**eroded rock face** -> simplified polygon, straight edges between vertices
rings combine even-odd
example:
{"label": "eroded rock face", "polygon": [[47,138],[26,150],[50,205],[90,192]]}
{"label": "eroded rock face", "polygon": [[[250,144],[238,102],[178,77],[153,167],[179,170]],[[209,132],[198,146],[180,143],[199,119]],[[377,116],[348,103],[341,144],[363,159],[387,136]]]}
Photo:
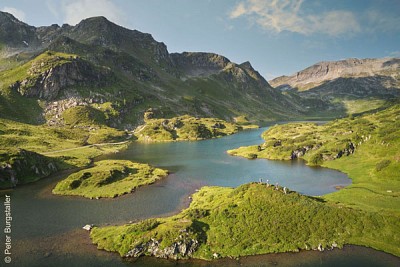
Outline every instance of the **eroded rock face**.
{"label": "eroded rock face", "polygon": [[[322,159],[325,161],[333,160],[339,158],[343,156],[348,156],[354,153],[356,149],[356,146],[351,142],[349,142],[344,149],[340,150],[337,154],[322,154]],[[303,156],[310,150],[315,150],[320,148],[322,146],[318,145],[315,145],[317,146],[305,146],[292,151],[292,152],[290,156],[291,160],[299,158]]]}
{"label": "eroded rock face", "polygon": [[20,149],[17,154],[8,155],[9,159],[2,162],[0,162],[0,181],[5,182],[6,187],[12,187],[25,182],[24,179],[31,179],[29,180],[39,179],[47,176],[58,171],[57,165],[54,160],[41,155],[31,151]]}
{"label": "eroded rock face", "polygon": [[112,75],[107,71],[104,70],[100,71],[96,70],[88,63],[79,59],[75,59],[70,62],[53,67],[41,73],[35,73],[35,69],[31,68],[30,73],[32,77],[29,77],[21,81],[18,81],[10,86],[12,90],[15,90],[24,96],[31,97],[35,97],[46,100],[52,100],[58,97],[62,90],[71,86],[88,85],[97,86],[106,85],[108,77]]}
{"label": "eroded rock face", "polygon": [[295,150],[291,153],[291,158],[292,160],[295,159],[299,158],[305,155],[305,153],[311,149],[312,149],[312,146],[304,146],[306,147],[302,147]]}
{"label": "eroded rock face", "polygon": [[149,255],[161,258],[171,259],[175,259],[191,257],[196,250],[199,246],[199,242],[197,240],[188,238],[182,238],[175,242],[170,246],[164,248],[160,248],[160,241],[153,239],[145,243],[142,243],[138,245],[133,249],[128,252],[124,257],[139,257],[145,255]]}
{"label": "eroded rock face", "polygon": [[207,76],[218,73],[226,67],[230,62],[226,57],[212,53],[205,53],[187,52],[182,53],[172,53],[171,57],[176,66],[186,75],[190,77],[198,77]]}

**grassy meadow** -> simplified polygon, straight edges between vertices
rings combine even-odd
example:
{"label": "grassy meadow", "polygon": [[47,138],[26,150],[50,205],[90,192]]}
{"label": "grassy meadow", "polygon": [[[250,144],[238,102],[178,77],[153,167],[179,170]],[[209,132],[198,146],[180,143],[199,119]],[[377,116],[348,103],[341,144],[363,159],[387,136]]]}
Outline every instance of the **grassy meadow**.
{"label": "grassy meadow", "polygon": [[342,171],[348,174],[353,181],[352,185],[335,193],[324,196],[327,200],[339,202],[352,207],[372,211],[387,212],[400,215],[400,105],[396,105],[383,111],[369,114],[362,116],[336,120],[320,126],[312,123],[298,123],[275,126],[263,133],[264,143],[257,146],[243,147],[228,151],[228,154],[250,158],[264,158],[280,160],[290,160],[293,151],[305,152],[300,158],[305,159],[309,165],[320,165]]}
{"label": "grassy meadow", "polygon": [[276,190],[263,184],[252,184],[241,185],[237,189],[220,187],[204,187],[198,192],[193,195],[193,200],[189,208],[174,216],[165,218],[149,219],[137,223],[118,226],[96,227],[91,232],[92,241],[101,249],[117,252],[122,256],[126,256],[130,251],[136,248],[144,248],[140,255],[153,255],[158,252],[148,244],[157,239],[157,250],[168,251],[177,244],[181,244],[196,240],[198,245],[193,253],[189,254],[185,251],[167,256],[176,259],[190,257],[209,260],[218,257],[236,257],[259,254],[283,252],[296,252],[300,250],[323,250],[350,244],[365,245],[399,255],[400,236],[398,230],[400,226],[400,222],[396,216],[385,216],[378,213],[349,208],[332,202],[326,202],[322,199],[304,196],[294,192],[284,193],[282,189]]}

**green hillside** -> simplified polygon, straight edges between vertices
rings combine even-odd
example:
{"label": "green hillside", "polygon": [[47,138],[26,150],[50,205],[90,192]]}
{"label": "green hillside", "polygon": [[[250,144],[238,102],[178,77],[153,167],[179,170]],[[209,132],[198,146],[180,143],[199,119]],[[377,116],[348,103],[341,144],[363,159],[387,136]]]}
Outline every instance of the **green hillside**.
{"label": "green hillside", "polygon": [[352,185],[333,194],[329,194],[325,198],[333,201],[337,201],[346,205],[366,210],[385,211],[399,215],[400,207],[400,165],[399,161],[400,141],[400,105],[397,104],[382,111],[358,117],[336,120],[320,126],[312,123],[299,123],[274,126],[263,133],[264,143],[257,146],[243,147],[228,151],[228,154],[250,158],[263,158],[285,160],[296,158],[306,159],[308,165],[319,165],[340,170],[348,174],[353,181]]}
{"label": "green hillside", "polygon": [[350,244],[365,245],[399,255],[400,236],[397,230],[400,226],[398,217],[348,208],[340,204],[326,203],[321,199],[304,196],[294,192],[284,194],[281,187],[278,191],[273,187],[268,187],[264,184],[246,184],[235,189],[219,187],[205,187],[193,195],[193,201],[189,208],[174,216],[165,218],[149,219],[137,223],[120,226],[95,227],[91,232],[92,241],[101,249],[116,252],[125,257],[137,257],[145,255],[174,259],[189,258],[211,259],[222,257],[235,257],[250,255],[281,252],[296,252],[300,250],[323,250]]}

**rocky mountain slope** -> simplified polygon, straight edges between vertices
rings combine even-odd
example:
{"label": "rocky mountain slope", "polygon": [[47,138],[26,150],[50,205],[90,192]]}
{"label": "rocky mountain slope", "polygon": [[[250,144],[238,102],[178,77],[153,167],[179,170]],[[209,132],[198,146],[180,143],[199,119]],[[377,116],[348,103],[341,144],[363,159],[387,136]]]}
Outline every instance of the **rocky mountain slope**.
{"label": "rocky mountain slope", "polygon": [[[0,86],[0,105],[1,117],[25,122],[63,125],[63,111],[78,106],[88,106],[102,111],[107,119],[107,124],[114,127],[132,129],[143,122],[143,116],[147,110],[151,109],[157,118],[165,118],[187,114],[200,117],[216,117],[234,122],[236,118],[246,118],[250,120],[271,120],[295,118],[307,112],[301,99],[283,95],[279,90],[274,90],[262,76],[248,62],[237,64],[220,55],[209,53],[169,53],[165,44],[155,41],[151,35],[119,26],[102,17],[87,18],[75,26],[65,25],[54,25],[35,28],[19,21],[8,13],[0,12],[0,75],[2,79]],[[21,106],[30,107],[29,117]]]}
{"label": "rocky mountain slope", "polygon": [[390,99],[400,96],[400,58],[358,59],[352,58],[344,60],[329,62],[321,62],[309,67],[290,76],[282,76],[270,81],[271,85],[284,91],[289,90],[294,90],[299,92],[301,96],[310,97],[321,97],[327,99],[341,98],[356,99],[369,97],[383,99]]}

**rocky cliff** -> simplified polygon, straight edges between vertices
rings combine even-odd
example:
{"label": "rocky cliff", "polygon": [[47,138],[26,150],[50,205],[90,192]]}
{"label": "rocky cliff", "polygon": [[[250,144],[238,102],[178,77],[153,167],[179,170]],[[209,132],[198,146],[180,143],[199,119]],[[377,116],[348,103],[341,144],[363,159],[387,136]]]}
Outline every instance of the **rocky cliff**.
{"label": "rocky cliff", "polygon": [[[33,97],[50,101],[56,99],[63,90],[72,86],[104,86],[112,80],[112,78],[107,76],[112,76],[111,72],[105,69],[97,69],[87,62],[79,58],[71,56],[67,62],[59,63],[63,59],[57,55],[55,65],[44,70],[42,67],[50,62],[41,60],[32,62],[31,66],[22,81],[17,81],[9,86],[11,89],[16,91],[22,95],[22,96]],[[49,51],[47,54],[52,55]]]}
{"label": "rocky cliff", "polygon": [[29,151],[23,149],[19,149],[13,153],[0,151],[0,188],[6,188],[29,182],[34,181],[47,176],[58,171],[57,163],[55,159],[48,158],[35,152]]}
{"label": "rocky cliff", "polygon": [[20,51],[25,51],[32,50],[31,47],[37,48],[40,44],[40,41],[36,33],[36,28],[28,25],[20,21],[10,14],[4,12],[0,12],[0,38],[2,46],[0,46],[0,56],[10,56]]}

